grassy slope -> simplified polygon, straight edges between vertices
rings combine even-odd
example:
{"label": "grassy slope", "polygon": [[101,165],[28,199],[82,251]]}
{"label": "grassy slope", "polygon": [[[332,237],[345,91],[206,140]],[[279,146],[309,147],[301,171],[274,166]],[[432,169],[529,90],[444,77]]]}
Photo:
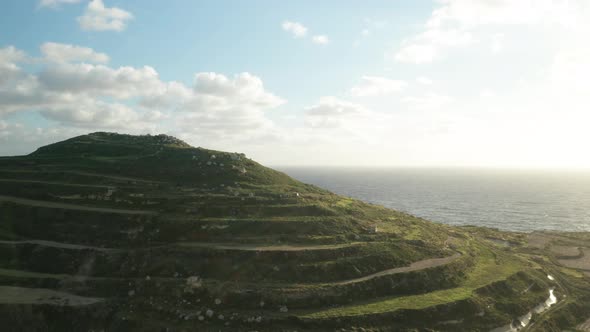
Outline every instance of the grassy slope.
{"label": "grassy slope", "polygon": [[[186,299],[184,277],[175,278],[174,274],[210,276],[199,296],[200,304],[192,304],[192,313],[214,307],[213,297],[234,299],[231,311],[249,313],[262,297],[275,308],[282,304],[298,303],[305,311],[298,315],[305,320],[318,320],[395,312],[404,309],[420,310],[485,296],[481,291],[511,278],[519,272],[532,276],[548,269],[561,280],[562,293],[572,287],[568,301],[582,305],[588,284],[578,271],[556,266],[543,250],[535,251],[527,247],[523,235],[478,228],[457,228],[428,222],[410,215],[336,195],[322,189],[296,181],[284,174],[262,166],[241,155],[190,147],[184,142],[165,136],[136,136],[95,133],[47,146],[26,157],[0,158],[0,179],[4,179],[0,194],[57,202],[124,209],[145,209],[145,201],[156,202],[148,208],[158,212],[158,217],[148,220],[98,216],[90,214],[34,209],[13,205],[0,205],[0,239],[34,238],[66,242],[129,248],[157,245],[159,249],[149,249],[149,255],[140,250],[118,255],[100,254],[94,263],[101,276],[115,275],[141,281],[148,275],[169,280],[166,287],[150,291],[149,295],[138,294],[133,299],[146,307],[139,312],[126,299],[129,284],[112,280],[122,291],[118,316],[137,317],[138,321],[172,321],[178,319],[154,310],[153,306],[173,307],[179,298]],[[65,277],[61,270],[78,271],[93,254],[25,245],[11,248],[2,247],[0,265],[7,277],[33,279],[51,274]],[[334,281],[357,278],[431,257],[445,257],[457,251],[464,253],[458,268],[425,270],[419,276],[419,282],[411,283],[402,276],[335,288]],[[511,291],[487,299],[497,304],[499,314],[485,319],[508,318],[531,303],[531,298],[513,298],[521,284],[507,283],[502,286]],[[242,251],[230,248],[253,245],[276,246],[337,245],[329,250],[314,249],[300,252]],[[108,187],[117,187],[116,201],[66,200],[57,197],[83,193],[87,195],[104,192]],[[462,274],[450,283],[440,283],[439,271]],[[394,292],[388,282],[405,284],[404,297]],[[551,323],[569,314],[550,314],[543,317]],[[496,246],[488,239],[503,240],[515,247]],[[192,241],[206,245],[166,246],[174,243]],[[206,243],[229,244],[229,249],[207,247]],[[130,238],[125,231],[142,228],[137,237]],[[265,309],[256,314],[274,316],[275,309]],[[366,242],[363,246],[339,247],[352,242]],[[346,305],[334,308],[332,300],[345,301]],[[376,298],[384,290],[395,297]],[[60,258],[48,265],[45,257]],[[570,326],[576,319],[571,319],[562,326]],[[222,323],[207,322],[222,329]],[[146,198],[129,198],[140,193]],[[406,278],[417,279],[416,273]],[[424,284],[432,291],[425,293]]]}
{"label": "grassy slope", "polygon": [[475,290],[486,286],[495,282],[503,280],[520,271],[527,269],[526,264],[522,261],[506,255],[500,257],[488,248],[480,247],[477,253],[477,259],[473,270],[469,272],[467,277],[463,284],[459,287],[434,291],[429,293],[416,295],[389,298],[357,305],[343,307],[316,312],[302,316],[302,318],[326,318],[340,316],[350,316],[381,313],[394,311],[402,309],[423,309],[429,307],[453,302],[470,298]]}

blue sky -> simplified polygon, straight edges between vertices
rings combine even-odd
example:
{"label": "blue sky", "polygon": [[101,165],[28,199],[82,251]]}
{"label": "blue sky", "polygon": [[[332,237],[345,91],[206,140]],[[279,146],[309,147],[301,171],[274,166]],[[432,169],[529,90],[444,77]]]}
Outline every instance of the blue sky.
{"label": "blue sky", "polygon": [[243,152],[264,163],[274,165],[556,167],[590,167],[590,157],[580,156],[581,142],[590,139],[581,123],[589,121],[586,77],[590,53],[584,42],[590,19],[588,5],[585,1],[475,0],[405,1],[235,1],[9,0],[0,4],[0,84],[0,154],[24,154],[42,145],[75,135],[100,130],[134,133],[166,133],[181,137],[194,145]]}
{"label": "blue sky", "polygon": [[[370,6],[360,6],[354,1],[304,1],[296,2],[258,1],[202,1],[170,0],[165,5],[160,1],[111,1],[106,4],[126,9],[135,16],[123,33],[90,32],[79,29],[75,18],[83,12],[84,2],[72,5],[61,5],[55,9],[38,7],[39,0],[24,1],[9,1],[3,11],[0,29],[8,33],[2,34],[0,41],[3,45],[14,45],[30,54],[38,53],[40,44],[50,41],[91,47],[110,56],[110,66],[136,66],[149,65],[157,69],[163,80],[176,80],[191,84],[194,72],[211,71],[231,75],[235,73],[250,72],[260,77],[279,94],[296,98],[316,98],[322,95],[322,90],[344,90],[365,72],[382,72],[384,67],[383,48],[387,45],[395,46],[403,36],[419,29],[415,19],[427,19],[433,4],[429,1],[415,1],[412,6],[404,6],[402,1],[372,1]],[[328,34],[332,41],[329,47],[318,47],[307,40],[293,40],[279,27],[287,19],[304,23],[319,34]],[[362,47],[353,47],[354,39],[360,39],[362,30],[371,25],[366,21],[387,22],[387,26],[375,30],[373,37],[362,41]],[[309,79],[309,72],[314,72],[314,79]]]}

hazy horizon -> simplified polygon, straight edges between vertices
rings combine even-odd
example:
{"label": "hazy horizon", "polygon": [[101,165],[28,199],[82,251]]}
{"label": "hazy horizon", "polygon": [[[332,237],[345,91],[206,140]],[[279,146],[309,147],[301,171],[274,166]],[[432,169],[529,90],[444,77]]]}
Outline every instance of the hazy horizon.
{"label": "hazy horizon", "polygon": [[298,180],[318,186],[336,193],[411,214],[431,221],[454,225],[471,225],[498,228],[502,230],[528,232],[543,230],[578,231],[590,231],[590,214],[588,214],[590,193],[590,172],[572,172],[532,170],[448,169],[414,168],[410,169],[336,168],[289,167],[279,169]]}
{"label": "hazy horizon", "polygon": [[[585,166],[575,167],[549,167],[541,165],[534,165],[521,167],[517,166],[509,166],[505,165],[501,166],[479,165],[407,165],[401,164],[383,165],[361,164],[282,164],[262,163],[264,166],[278,169],[279,170],[287,168],[309,168],[359,169],[406,170],[445,170],[456,171],[463,170],[468,171],[472,170],[477,171],[521,172],[533,171],[534,172],[586,173],[590,174],[590,167]],[[35,151],[40,145],[32,150],[19,154],[10,154],[0,155],[0,158],[7,157],[12,157],[25,156]],[[247,155],[247,157],[255,161],[260,162],[260,160]],[[50,142],[44,145],[49,145],[60,141]],[[200,147],[208,149],[205,145]],[[227,152],[231,152],[229,149]]]}
{"label": "hazy horizon", "polygon": [[583,152],[590,137],[588,107],[590,103],[590,47],[586,41],[590,26],[590,3],[583,1],[471,1],[459,0],[398,2],[377,0],[358,6],[337,1],[284,3],[262,0],[247,4],[233,1],[203,2],[171,1],[167,2],[96,0],[29,0],[3,2],[0,28],[11,33],[0,36],[0,155],[24,155],[43,145],[95,131],[111,131],[134,134],[163,133],[179,137],[190,144],[218,150],[239,151],[264,164],[297,166],[464,167],[539,169],[590,169],[590,156]]}

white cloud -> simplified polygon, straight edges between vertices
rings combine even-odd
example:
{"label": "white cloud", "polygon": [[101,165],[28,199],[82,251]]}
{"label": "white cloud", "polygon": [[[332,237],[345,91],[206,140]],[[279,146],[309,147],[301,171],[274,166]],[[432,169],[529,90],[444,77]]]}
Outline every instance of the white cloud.
{"label": "white cloud", "polygon": [[[483,27],[497,27],[519,25],[535,25],[545,27],[564,27],[573,31],[578,30],[580,25],[586,25],[587,19],[586,15],[581,13],[587,13],[587,2],[579,0],[498,0],[494,1],[482,0],[442,0],[439,7],[434,10],[424,26],[423,30],[414,36],[406,39],[402,42],[401,48],[395,51],[393,56],[396,61],[416,64],[432,62],[447,53],[449,49],[470,45],[479,38],[475,36],[481,33]],[[491,48],[495,54],[503,49],[503,34],[496,34],[493,38]]]}
{"label": "white cloud", "polygon": [[447,95],[435,93],[426,93],[419,96],[410,96],[402,98],[402,103],[406,104],[409,108],[414,109],[422,110],[437,111],[442,110],[443,107],[448,105],[449,103],[453,102],[453,98]]}
{"label": "white cloud", "polygon": [[497,0],[493,1],[481,0],[446,0],[441,2],[442,6],[434,10],[426,25],[429,28],[440,28],[444,26],[457,23],[464,27],[469,28],[485,25],[514,25],[533,24],[541,22],[548,24],[566,24],[569,19],[575,17],[576,6],[585,2],[576,0],[572,1],[568,0]]}
{"label": "white cloud", "polygon": [[41,0],[38,6],[41,7],[48,7],[55,8],[62,4],[74,4],[79,3],[82,1],[80,0]]}
{"label": "white cloud", "polygon": [[111,68],[103,65],[97,65],[81,63],[82,64],[71,64],[58,64],[47,68],[38,74],[38,80],[45,90],[63,93],[98,95],[120,99],[127,99],[139,96],[159,95],[165,88],[164,83],[160,81],[159,76],[154,68],[146,66],[140,68],[130,67]]}
{"label": "white cloud", "polygon": [[427,85],[431,85],[433,84],[433,80],[427,77],[418,77],[417,79],[416,77],[416,82],[420,84]]}
{"label": "white cloud", "polygon": [[343,126],[349,121],[360,116],[367,116],[370,112],[364,107],[362,105],[342,100],[336,97],[331,96],[321,97],[318,103],[305,109],[305,123],[309,126],[315,128],[335,128]]}
{"label": "white cloud", "polygon": [[105,63],[109,61],[109,57],[105,54],[96,52],[90,48],[50,42],[47,42],[41,45],[41,51],[46,60],[59,63],[78,61],[86,61],[94,63]]}
{"label": "white cloud", "polygon": [[388,79],[388,78],[373,76],[362,76],[361,83],[351,88],[350,94],[355,97],[361,97],[376,96],[385,95],[402,91],[407,85],[406,81]]}
{"label": "white cloud", "polygon": [[195,80],[191,95],[177,106],[177,109],[183,113],[179,119],[178,126],[182,127],[184,131],[200,136],[228,137],[242,138],[246,136],[258,135],[263,131],[272,132],[274,125],[264,114],[266,110],[275,108],[285,103],[284,100],[266,91],[260,78],[249,73],[242,73],[235,76],[231,79],[222,74],[214,73],[199,73],[195,75]]}
{"label": "white cloud", "polygon": [[458,29],[445,29],[431,28],[416,36],[402,42],[402,47],[398,52],[394,54],[394,59],[399,62],[403,62],[419,64],[431,62],[436,58],[439,57],[444,50],[449,47],[467,45],[471,43],[473,39],[471,33]]}
{"label": "white cloud", "polygon": [[141,115],[129,107],[125,105],[117,103],[111,103],[89,98],[80,98],[76,104],[65,104],[48,107],[40,111],[42,115],[51,120],[57,121],[62,124],[78,127],[89,128],[124,128],[129,129],[139,124],[144,129],[150,124],[142,120]]}
{"label": "white cloud", "polygon": [[133,19],[133,15],[127,11],[116,7],[109,8],[105,6],[102,0],[92,0],[88,5],[84,14],[77,19],[80,26],[83,30],[98,31],[106,31],[110,30],[115,31],[123,31],[126,27],[129,20]]}
{"label": "white cloud", "polygon": [[276,107],[284,103],[284,100],[266,91],[260,78],[246,72],[235,76],[232,80],[221,74],[210,72],[208,73],[199,73],[195,75],[194,91],[195,95],[204,99],[208,98],[211,100],[218,99],[223,100],[224,107],[231,103],[234,106],[269,108]]}
{"label": "white cloud", "polygon": [[301,23],[289,21],[284,21],[282,24],[282,29],[286,31],[291,33],[295,38],[301,38],[305,36],[306,36],[308,29],[303,25]]}
{"label": "white cloud", "polygon": [[493,90],[489,89],[482,89],[484,90],[480,91],[480,97],[483,98],[491,98],[495,96],[496,94]]}
{"label": "white cloud", "polygon": [[122,129],[126,131],[137,132],[142,130],[151,132],[170,124],[176,133],[183,133],[207,142],[218,142],[222,139],[234,139],[241,140],[271,133],[276,129],[274,123],[268,119],[265,112],[284,104],[285,100],[267,91],[260,78],[249,73],[242,73],[230,78],[221,74],[209,72],[195,74],[194,84],[190,87],[175,81],[162,81],[153,67],[123,67],[113,68],[106,65],[73,62],[77,60],[107,61],[108,55],[80,46],[45,43],[41,48],[44,57],[40,59],[41,68],[32,67],[30,74],[18,67],[18,61],[25,61],[28,57],[25,53],[12,47],[0,49],[0,74],[5,74],[9,68],[15,74],[11,76],[0,75],[0,114],[15,112],[36,112],[52,122],[58,122],[62,127],[101,130]]}
{"label": "white cloud", "polygon": [[324,45],[329,43],[330,42],[329,38],[325,35],[316,35],[312,37],[312,42],[316,44]]}
{"label": "white cloud", "polygon": [[[7,46],[9,47],[0,48],[0,98],[2,94],[3,89],[15,89],[22,90],[24,87],[20,84],[14,83],[23,81],[26,75],[19,66],[19,63],[30,61],[30,58],[23,51],[19,50],[12,46]],[[0,109],[0,115],[7,112]],[[2,102],[1,98],[0,99],[0,105]]]}
{"label": "white cloud", "polygon": [[499,33],[495,33],[492,37],[490,48],[493,53],[496,54],[501,53],[504,48],[504,38],[505,38],[504,34]]}
{"label": "white cloud", "polygon": [[[281,26],[284,31],[291,33],[294,38],[302,38],[306,37],[309,29],[302,24],[298,22],[288,21],[284,21]],[[315,35],[311,37],[311,41],[315,44],[321,45],[325,45],[329,43],[330,39],[325,35]]]}
{"label": "white cloud", "polygon": [[27,58],[27,54],[22,51],[17,49],[13,46],[7,46],[9,47],[0,48],[0,67],[15,67],[17,62],[24,62]]}

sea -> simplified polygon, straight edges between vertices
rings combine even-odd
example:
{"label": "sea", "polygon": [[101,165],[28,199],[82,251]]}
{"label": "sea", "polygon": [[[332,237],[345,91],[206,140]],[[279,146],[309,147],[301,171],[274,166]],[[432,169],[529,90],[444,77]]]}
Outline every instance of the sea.
{"label": "sea", "polygon": [[369,168],[313,167],[274,167],[301,181],[316,185],[336,193],[401,211],[436,222],[454,225],[473,225],[497,228],[502,230],[528,232],[539,230],[590,231],[590,171],[499,170],[491,169]]}

